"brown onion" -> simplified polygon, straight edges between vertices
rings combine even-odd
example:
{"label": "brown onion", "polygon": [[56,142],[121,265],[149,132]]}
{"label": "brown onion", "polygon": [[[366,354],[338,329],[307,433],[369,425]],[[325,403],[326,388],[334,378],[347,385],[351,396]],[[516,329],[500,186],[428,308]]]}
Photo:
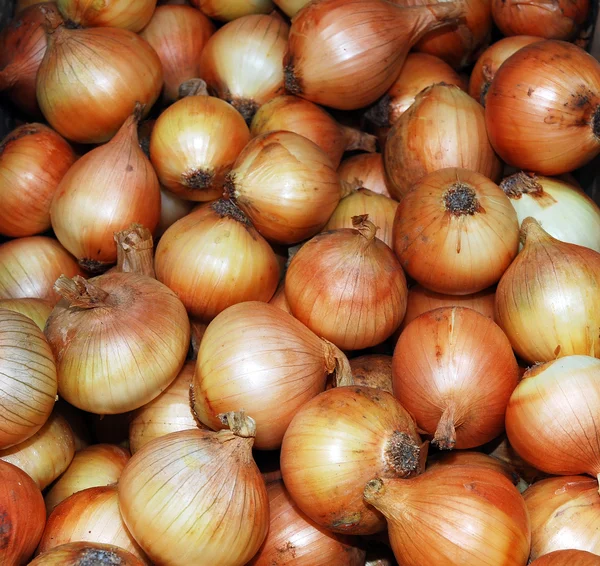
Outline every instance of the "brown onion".
{"label": "brown onion", "polygon": [[36,557],[28,566],[92,566],[96,564],[100,565],[137,566],[143,566],[144,563],[129,552],[117,546],[88,542],[75,542],[61,545],[50,550]]}
{"label": "brown onion", "polygon": [[552,552],[541,557],[530,563],[531,566],[600,566],[600,556],[586,551],[574,550],[561,550]]}
{"label": "brown onion", "polygon": [[273,0],[277,7],[279,7],[290,19],[311,0]]}
{"label": "brown onion", "polygon": [[374,388],[393,393],[392,376],[392,356],[379,354],[371,354],[357,357],[349,360],[350,367],[352,374],[352,380],[355,385],[365,386]]}
{"label": "brown onion", "polygon": [[[289,304],[285,295],[285,281],[281,281],[275,293],[271,299],[270,298],[269,304],[273,305],[287,313],[292,314],[290,309]],[[1,302],[0,305],[1,308]]]}
{"label": "brown onion", "polygon": [[19,299],[0,299],[0,309],[5,309],[23,314],[35,322],[35,323],[43,333],[43,331],[47,320],[53,309],[53,304],[49,301],[41,299],[31,298],[21,298]]}
{"label": "brown onion", "polygon": [[82,27],[106,27],[127,29],[137,33],[150,21],[156,6],[156,0],[114,0],[98,2],[93,0],[56,0],[60,11],[66,19]]}
{"label": "brown onion", "polygon": [[427,471],[433,469],[446,466],[477,466],[496,471],[502,474],[516,486],[520,480],[518,473],[504,462],[480,452],[464,450],[455,450],[455,451],[443,453],[441,452],[428,459],[427,464]]}
{"label": "brown onion", "polygon": [[376,193],[393,198],[389,189],[389,184],[385,172],[383,162],[383,156],[379,153],[372,153],[368,154],[361,154],[355,155],[344,160],[339,166],[337,171],[341,181],[349,184],[355,186],[368,189]]}
{"label": "brown onion", "polygon": [[192,5],[199,9],[209,17],[221,21],[229,21],[252,14],[269,13],[273,11],[273,4],[271,0],[189,0]]}

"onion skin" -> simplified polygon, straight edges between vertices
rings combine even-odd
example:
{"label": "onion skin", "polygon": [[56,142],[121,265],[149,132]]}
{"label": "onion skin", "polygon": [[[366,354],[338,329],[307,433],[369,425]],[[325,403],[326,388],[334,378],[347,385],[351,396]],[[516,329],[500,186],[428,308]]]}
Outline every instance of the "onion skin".
{"label": "onion skin", "polygon": [[477,466],[496,471],[503,475],[515,485],[519,482],[519,475],[506,463],[483,453],[471,451],[454,451],[446,453],[439,453],[427,460],[427,471],[437,468],[447,466]]}
{"label": "onion skin", "polygon": [[[282,281],[279,285],[275,293],[269,302],[269,304],[273,305],[287,313],[291,315],[291,311],[285,295],[285,281]],[[0,305],[1,308],[1,302]]]}
{"label": "onion skin", "polygon": [[340,165],[337,170],[340,180],[349,184],[371,190],[372,192],[393,198],[390,192],[389,185],[385,172],[383,162],[383,156],[379,153],[368,153],[355,155],[344,160]]}
{"label": "onion skin", "polygon": [[142,566],[145,564],[129,552],[117,546],[86,542],[75,542],[58,546],[36,557],[28,566],[85,566],[88,564],[117,564],[120,566]]}
{"label": "onion skin", "polygon": [[47,320],[53,309],[53,304],[49,301],[41,299],[29,298],[23,298],[19,299],[4,299],[0,300],[0,309],[5,309],[23,314],[35,322],[35,323],[43,333],[43,331]]}
{"label": "onion skin", "polygon": [[[511,445],[525,461],[542,471],[557,475],[591,474],[596,477],[600,471],[600,446],[596,438],[597,427],[595,419],[600,402],[600,360],[587,356],[567,356],[529,369],[513,393],[507,407],[506,416],[506,432]],[[555,419],[557,414],[561,415],[560,420]]]}
{"label": "onion skin", "polygon": [[600,63],[582,49],[566,42],[556,41],[543,41],[526,46],[507,59],[498,71],[487,94],[485,116],[490,142],[500,157],[508,164],[527,171],[533,171],[542,175],[558,175],[569,172],[584,165],[600,153]]}
{"label": "onion skin", "polygon": [[545,555],[531,562],[530,566],[600,566],[600,556],[586,551],[574,550],[558,550]]}
{"label": "onion skin", "polygon": [[0,539],[0,563],[8,565],[14,565],[25,564],[33,553],[43,533],[46,517],[42,495],[39,489],[32,479],[24,472],[15,466],[0,460],[0,476],[2,480],[0,484],[0,526],[2,535]]}
{"label": "onion skin", "polygon": [[[484,447],[484,451],[492,457],[505,463],[512,469],[528,484],[533,484],[540,480],[548,477],[548,474],[544,473],[525,462],[516,452],[509,442],[505,433]],[[526,369],[519,367],[520,375],[521,380],[526,370]]]}
{"label": "onion skin", "polygon": [[157,0],[114,0],[99,2],[92,0],[56,0],[60,11],[66,19],[87,28],[98,27],[106,27],[127,29],[133,32],[139,32],[148,24],[155,10]]}
{"label": "onion skin", "polygon": [[290,19],[294,17],[296,13],[302,9],[310,0],[273,0],[274,2]]}
{"label": "onion skin", "polygon": [[357,357],[349,360],[353,381],[355,385],[370,387],[393,393],[392,376],[392,356],[377,354],[370,354]]}
{"label": "onion skin", "polygon": [[272,12],[274,8],[271,0],[189,0],[192,5],[199,9],[205,14],[211,18],[221,21],[230,21],[252,14],[262,13],[267,14]]}
{"label": "onion skin", "polygon": [[194,202],[185,200],[178,197],[165,189],[161,189],[161,216],[157,227],[154,232],[157,241],[171,225],[188,214],[192,209],[194,205]]}

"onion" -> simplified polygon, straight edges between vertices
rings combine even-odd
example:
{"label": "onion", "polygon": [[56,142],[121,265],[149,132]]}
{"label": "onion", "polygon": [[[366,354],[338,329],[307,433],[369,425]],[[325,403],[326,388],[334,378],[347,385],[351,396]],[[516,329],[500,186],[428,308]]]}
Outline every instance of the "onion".
{"label": "onion", "polygon": [[54,406],[54,412],[61,415],[65,418],[69,425],[73,434],[74,439],[75,451],[77,452],[91,445],[92,444],[91,435],[88,424],[87,414],[69,404],[62,399],[59,399]]}
{"label": "onion", "polygon": [[393,239],[392,230],[398,203],[392,199],[364,188],[354,189],[350,188],[349,192],[342,198],[323,230],[328,231],[346,228],[353,228],[353,217],[367,215],[377,228],[377,238],[389,246],[393,247]]}
{"label": "onion", "polygon": [[190,212],[194,205],[192,201],[185,200],[176,196],[167,190],[161,188],[161,216],[157,227],[155,230],[155,234],[157,239],[161,237],[168,228],[178,220],[184,217]]}
{"label": "onion", "polygon": [[87,0],[56,0],[60,11],[66,19],[82,27],[101,27],[122,28],[137,32],[143,29],[150,20],[156,7],[156,0],[114,0],[98,2]]}
{"label": "onion", "polygon": [[509,164],[521,169],[544,175],[557,175],[571,171],[585,164],[600,153],[600,63],[582,49],[571,44],[557,41],[542,41],[524,47],[506,60],[496,74],[487,96],[485,113],[488,134],[492,145],[501,158]]}
{"label": "onion", "polygon": [[427,453],[427,444],[422,444],[411,416],[390,393],[368,387],[346,386],[325,391],[304,405],[296,414],[286,431],[281,450],[281,471],[286,488],[299,509],[318,524],[334,532],[353,534],[371,534],[385,529],[385,520],[381,514],[362,500],[362,491],[368,477],[409,477],[422,471]]}
{"label": "onion", "polygon": [[[525,462],[516,452],[509,443],[505,433],[484,447],[485,452],[489,454],[490,456],[503,462],[513,469],[525,483],[532,484],[549,476]],[[519,376],[522,380],[523,375]]]}
{"label": "onion", "polygon": [[130,273],[109,273],[88,281],[76,276],[73,281],[61,276],[54,287],[64,298],[55,308],[47,323],[45,333],[56,357],[59,379],[59,393],[71,404],[86,411],[101,414],[116,414],[135,409],[152,400],[174,380],[183,365],[189,346],[190,333],[188,319],[184,307],[172,291],[157,281],[147,276]]}
{"label": "onion", "polygon": [[321,230],[339,203],[341,191],[338,176],[327,154],[315,144],[303,136],[291,132],[278,131],[260,135],[252,139],[240,154],[226,180],[225,191],[246,214],[256,228],[267,240],[289,245],[305,240]]}
{"label": "onion", "polygon": [[58,546],[36,557],[28,566],[82,566],[98,564],[99,565],[138,566],[143,566],[144,563],[129,552],[117,546],[86,542],[75,542]]}
{"label": "onion", "polygon": [[[439,84],[427,88],[416,96],[415,102],[397,121],[388,134],[384,155],[385,168],[391,184],[390,188],[393,197],[399,200],[428,174],[444,168],[457,167],[477,172],[496,182],[501,172],[501,165],[488,140],[485,123],[485,116],[483,108],[457,86]],[[421,143],[415,144],[414,139],[419,139]]]}
{"label": "onion", "polygon": [[338,123],[327,112],[317,105],[296,96],[288,95],[275,97],[263,105],[256,113],[251,124],[251,132],[253,136],[277,130],[284,130],[294,132],[308,138],[326,152],[335,167],[339,166],[344,151],[359,150],[374,152],[376,148],[376,138],[358,130]]}
{"label": "onion", "polygon": [[405,196],[397,210],[394,226],[394,250],[407,274],[426,288],[439,293],[463,295],[479,292],[497,282],[510,265],[518,250],[518,225],[517,216],[509,200],[497,185],[481,174],[464,169],[446,168],[429,174],[418,183],[410,193]]}
{"label": "onion", "polygon": [[533,566],[600,566],[600,556],[586,551],[572,550],[559,550],[543,556],[530,563]]}
{"label": "onion", "polygon": [[504,38],[494,43],[483,52],[479,57],[471,73],[469,81],[469,94],[484,106],[486,101],[488,91],[494,77],[498,69],[506,59],[525,46],[542,40],[542,38],[536,37],[529,35],[518,35]]}
{"label": "onion", "polygon": [[406,279],[398,261],[389,247],[376,237],[377,228],[365,215],[352,217],[354,229],[341,229],[317,235],[304,245],[291,261],[285,277],[285,294],[293,315],[314,332],[332,342],[341,349],[354,350],[370,347],[383,342],[398,328],[406,311],[407,293]]}
{"label": "onion", "polygon": [[47,320],[53,308],[53,304],[49,301],[41,299],[31,298],[21,298],[19,299],[6,299],[0,300],[0,309],[5,309],[23,314],[32,320],[40,329],[43,332]]}
{"label": "onion", "polygon": [[387,520],[392,548],[396,557],[405,566],[420,566],[424,564],[459,564],[463,566],[479,566],[483,564],[513,566],[523,566],[528,558],[531,536],[528,514],[522,497],[509,480],[497,471],[478,466],[442,466],[409,480],[389,479],[373,479],[365,486],[364,495],[366,501],[384,514]]}
{"label": "onion", "polygon": [[561,241],[587,247],[600,253],[600,209],[596,203],[580,189],[562,180],[520,172],[504,179],[500,186],[511,200],[512,204],[516,211],[520,224],[526,217],[533,217],[541,224],[549,235]]}
{"label": "onion", "polygon": [[174,382],[154,400],[137,410],[132,416],[129,426],[129,439],[131,451],[133,455],[153,439],[178,431],[196,429],[198,425],[190,409],[190,385],[192,381],[195,365],[194,361],[187,361],[183,368]]}
{"label": "onion", "polygon": [[597,479],[581,476],[569,476],[542,480],[533,485],[523,494],[531,520],[532,538],[530,560],[534,560],[555,550],[574,549],[588,551],[598,555],[600,551],[600,534],[596,526],[600,520],[600,499]]}
{"label": "onion", "polygon": [[524,238],[523,249],[501,279],[496,292],[496,320],[505,332],[518,356],[529,363],[547,362],[561,356],[576,354],[600,356],[600,343],[597,338],[600,327],[600,305],[593,290],[600,285],[600,254],[588,248],[562,242],[553,238],[543,230],[535,219],[527,218],[522,222],[521,232]]}
{"label": "onion", "polygon": [[195,201],[208,201],[216,199],[222,194],[224,179],[238,155],[250,139],[249,130],[240,114],[225,102],[213,97],[199,95],[186,97],[173,104],[160,115],[152,131],[150,146],[150,154],[153,165],[162,184],[169,190],[183,198]]}
{"label": "onion", "polygon": [[218,414],[244,407],[253,414],[257,429],[255,447],[268,450],[278,448],[289,423],[299,408],[325,389],[326,376],[335,372],[340,378],[349,373],[347,358],[332,344],[318,337],[296,319],[274,306],[259,302],[244,302],[230,307],[217,316],[209,325],[201,341],[191,392],[193,410],[201,422],[213,429],[224,428]]}
{"label": "onion", "polygon": [[247,566],[310,566],[365,566],[365,552],[350,537],[334,534],[319,526],[298,509],[281,481],[274,481],[267,485],[270,511],[270,526],[268,535],[260,550]]}
{"label": "onion", "polygon": [[381,0],[324,0],[309,4],[295,16],[290,30],[288,50],[284,59],[285,86],[288,92],[302,97],[319,104],[345,110],[361,108],[374,102],[389,89],[399,75],[405,59],[411,47],[428,32],[452,23],[456,17],[462,15],[462,8],[452,2],[447,2],[407,8],[402,8]]}
{"label": "onion", "polygon": [[0,556],[0,563],[8,565],[14,565],[25,564],[33,553],[43,533],[46,515],[40,490],[31,478],[24,472],[15,466],[0,460],[0,476],[2,480],[0,484],[0,531],[1,535]]}
{"label": "onion", "polygon": [[220,416],[230,429],[217,432],[196,430],[181,431],[153,440],[134,455],[124,470],[119,483],[119,501],[124,520],[140,544],[154,562],[166,565],[187,564],[221,564],[231,566],[243,566],[254,556],[266,537],[269,525],[269,504],[264,482],[250,454],[256,429],[252,419],[242,412],[225,414]]}
{"label": "onion", "polygon": [[585,23],[590,9],[590,0],[554,0],[550,2],[535,0],[525,3],[512,0],[491,0],[491,8],[494,21],[504,36],[527,35],[538,36],[544,38],[562,40],[571,40],[575,38],[578,32]]}
{"label": "onion", "polygon": [[230,201],[221,199],[212,203],[206,203],[180,220],[167,230],[157,248],[155,259],[157,278],[175,292],[191,315],[207,322],[231,305],[246,301],[268,301],[275,291],[280,277],[279,265],[271,247],[254,228],[244,213]]}
{"label": "onion", "polygon": [[57,391],[57,373],[53,354],[42,332],[32,320],[22,314],[4,309],[0,309],[0,389],[2,393],[0,400],[0,449],[11,447],[28,439],[40,430],[50,415],[54,404]]}
{"label": "onion", "polygon": [[[289,314],[292,314],[290,309],[289,304],[285,295],[285,281],[281,281],[275,293],[269,302],[271,305],[275,306],[280,309]],[[2,305],[0,301],[0,309]]]}
{"label": "onion", "polygon": [[148,112],[159,94],[162,86],[162,70],[159,57],[147,42],[131,31],[115,28],[70,29],[62,25],[49,35],[48,46],[37,75],[37,92],[39,105],[45,117],[54,129],[68,139],[82,143],[99,143],[108,141],[119,129],[133,110],[137,101],[144,106],[144,113]]}
{"label": "onion", "polygon": [[272,0],[290,19],[311,0]]}
{"label": "onion", "polygon": [[490,441],[503,432],[506,406],[519,378],[517,363],[508,340],[500,328],[490,319],[469,308],[457,307],[443,307],[425,313],[411,322],[401,334],[395,348],[392,368],[394,394],[415,419],[419,428],[433,436],[433,443],[442,449],[473,448]]}
{"label": "onion", "polygon": [[352,185],[371,190],[373,192],[392,198],[389,187],[384,168],[382,155],[378,153],[372,153],[370,154],[361,154],[355,155],[344,160],[339,166],[337,171],[341,181]]}
{"label": "onion", "polygon": [[247,15],[227,24],[218,30],[208,41],[199,61],[202,77],[206,82],[210,91],[231,104],[238,110],[247,122],[251,120],[255,112],[261,105],[283,92],[283,72],[281,61],[286,50],[289,27],[281,18],[269,15]]}
{"label": "onion", "polygon": [[211,18],[222,21],[230,21],[250,14],[271,13],[274,7],[271,0],[189,0],[192,5],[198,8],[205,14]]}
{"label": "onion", "polygon": [[26,113],[38,117],[41,113],[37,102],[36,87],[37,73],[47,47],[47,40],[44,25],[47,13],[54,13],[56,20],[61,21],[55,3],[47,2],[39,3],[25,8],[20,12],[17,8],[17,16],[0,32],[0,91],[4,91],[15,105]]}
{"label": "onion", "polygon": [[519,475],[509,465],[502,461],[482,453],[464,450],[466,451],[455,451],[444,453],[439,453],[428,459],[427,466],[427,471],[441,467],[454,466],[477,466],[496,471],[502,474],[516,486],[520,480]]}
{"label": "onion", "polygon": [[67,469],[57,482],[53,485],[46,495],[45,500],[46,507],[49,513],[64,500],[74,494],[88,488],[106,486],[116,483],[119,479],[122,471],[130,457],[129,451],[121,447],[109,444],[95,444],[75,454],[74,458]]}
{"label": "onion", "polygon": [[104,486],[85,489],[74,494],[60,503],[49,515],[43,535],[35,554],[41,554],[61,545],[72,542],[90,542],[114,545],[130,552],[145,564],[149,564],[143,552],[126,528],[120,513],[117,486]]}
{"label": "onion", "polygon": [[156,51],[161,61],[164,79],[163,96],[168,101],[174,101],[178,99],[180,86],[188,80],[200,77],[200,56],[205,45],[215,30],[213,23],[200,11],[189,6],[166,5],[157,7],[149,23],[140,34]]}
{"label": "onion", "polygon": [[357,385],[370,387],[393,393],[392,376],[392,356],[377,354],[370,354],[357,357],[349,360],[350,367],[352,374],[353,384]]}

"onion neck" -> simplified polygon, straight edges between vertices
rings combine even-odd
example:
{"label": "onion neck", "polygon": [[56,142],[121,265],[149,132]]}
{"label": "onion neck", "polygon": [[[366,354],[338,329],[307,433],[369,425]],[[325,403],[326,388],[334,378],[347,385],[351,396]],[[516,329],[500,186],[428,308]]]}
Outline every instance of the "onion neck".
{"label": "onion neck", "polygon": [[283,65],[284,63],[284,86],[286,93],[294,95],[301,95],[304,90],[302,80],[295,69],[294,60],[293,56],[288,52],[284,57]]}
{"label": "onion neck", "polygon": [[138,125],[142,117],[146,105],[136,102],[132,113],[128,117],[112,139],[108,142],[109,144],[130,143],[134,144],[135,146],[139,146],[138,129]]}
{"label": "onion neck", "polygon": [[422,451],[422,446],[416,443],[411,436],[404,432],[398,431],[394,431],[386,442],[384,449],[384,455],[386,466],[386,472],[395,477],[406,477],[420,473],[422,469],[423,456]]}
{"label": "onion neck", "polygon": [[244,98],[233,98],[228,100],[227,100],[242,116],[249,126],[252,120],[259,107],[258,103],[252,99]]}
{"label": "onion neck", "polygon": [[340,125],[341,133],[345,143],[345,151],[359,150],[370,153],[376,152],[377,148],[377,138],[370,134],[365,133],[355,128]]}
{"label": "onion neck", "polygon": [[389,127],[393,124],[390,123],[391,109],[391,98],[389,94],[386,94],[381,98],[365,112],[365,118],[375,126],[381,128]]}
{"label": "onion neck", "polygon": [[456,443],[456,433],[454,424],[455,420],[455,403],[451,400],[444,410],[436,429],[432,443],[442,450],[450,450],[454,448]]}
{"label": "onion neck", "polygon": [[369,246],[375,239],[378,228],[375,224],[368,220],[368,213],[363,215],[353,216],[352,219],[352,224],[354,228],[358,231],[363,238],[363,242],[365,246]]}
{"label": "onion neck", "polygon": [[227,174],[223,187],[223,194],[224,198],[229,199],[234,199],[237,197],[235,183],[235,174],[231,172]]}
{"label": "onion neck", "polygon": [[184,98],[190,96],[208,96],[209,94],[207,89],[207,85],[205,81],[199,78],[195,78],[184,82],[179,86],[178,93],[179,99]]}
{"label": "onion neck", "polygon": [[107,292],[91,283],[82,277],[77,275],[71,280],[62,274],[53,286],[55,292],[56,292],[73,306],[85,309],[90,309],[110,306],[110,296]]}
{"label": "onion neck", "polygon": [[229,218],[242,224],[247,227],[252,225],[250,221],[244,213],[232,200],[226,199],[220,199],[213,202],[210,206],[212,210],[222,218]]}
{"label": "onion neck", "polygon": [[248,417],[243,409],[238,412],[232,412],[222,413],[216,416],[221,422],[224,425],[228,427],[233,435],[243,438],[255,438],[256,434],[256,423],[249,415]]}
{"label": "onion neck", "polygon": [[410,41],[411,46],[416,44],[422,37],[431,31],[459,23],[460,19],[465,17],[465,13],[461,2],[441,2],[418,6],[401,7],[402,12],[397,15],[403,27],[410,21],[410,17],[414,18],[415,24],[412,28],[413,32]]}
{"label": "onion neck", "polygon": [[458,180],[447,189],[443,195],[443,199],[446,211],[457,217],[477,214],[475,213],[484,212],[477,198],[476,191],[468,184]]}
{"label": "onion neck", "polygon": [[69,26],[55,6],[49,5],[51,6],[42,6],[38,9],[44,14],[44,20],[42,25],[44,30],[48,36],[48,41],[55,41],[57,37],[63,36],[65,29],[68,33]]}
{"label": "onion neck", "polygon": [[337,346],[323,338],[320,338],[323,344],[325,367],[327,374],[333,374],[334,382],[336,387],[351,385],[354,385],[350,364],[346,356]]}
{"label": "onion neck", "polygon": [[529,244],[544,243],[552,244],[555,240],[544,230],[536,219],[532,217],[527,217],[522,221],[520,232],[520,238],[524,246]]}
{"label": "onion neck", "polygon": [[520,199],[524,194],[537,195],[543,193],[543,187],[537,180],[535,174],[529,175],[522,171],[521,171],[503,179],[499,186],[508,197],[512,199]]}
{"label": "onion neck", "polygon": [[153,259],[153,239],[150,230],[139,224],[133,223],[130,228],[116,233],[115,232],[114,239],[117,245],[117,271],[121,272],[136,273],[155,278],[154,264]]}

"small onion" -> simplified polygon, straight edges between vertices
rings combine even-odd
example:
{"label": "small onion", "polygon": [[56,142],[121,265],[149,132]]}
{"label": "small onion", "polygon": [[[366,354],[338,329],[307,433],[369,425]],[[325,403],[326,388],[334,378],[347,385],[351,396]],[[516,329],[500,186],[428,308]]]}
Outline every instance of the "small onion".
{"label": "small onion", "polygon": [[574,550],[560,550],[558,551],[554,551],[539,558],[530,563],[530,566],[600,566],[600,556],[586,551]]}
{"label": "small onion", "polygon": [[371,153],[369,154],[361,154],[355,155],[344,160],[339,166],[337,171],[341,181],[349,184],[355,186],[368,189],[376,193],[393,198],[390,192],[389,185],[384,168],[382,155],[378,153]]}
{"label": "small onion", "polygon": [[370,387],[393,393],[392,376],[392,356],[377,354],[370,354],[357,357],[349,360],[353,383],[357,385]]}
{"label": "small onion", "polygon": [[47,320],[53,309],[53,304],[49,301],[41,299],[31,298],[21,298],[19,299],[0,299],[0,309],[5,309],[23,314],[35,322],[35,323],[40,329],[43,332]]}
{"label": "small onion", "polygon": [[267,14],[273,11],[273,4],[271,0],[189,0],[192,5],[199,9],[205,14],[211,18],[221,21],[229,21],[252,14]]}
{"label": "small onion", "polygon": [[150,21],[156,6],[156,0],[114,0],[98,2],[87,0],[56,0],[59,9],[66,19],[82,27],[106,27],[127,29],[137,33]]}
{"label": "small onion", "polygon": [[143,566],[144,563],[129,552],[117,546],[97,543],[85,542],[74,542],[61,545],[50,550],[36,557],[28,566],[85,566],[104,565],[133,566]]}

